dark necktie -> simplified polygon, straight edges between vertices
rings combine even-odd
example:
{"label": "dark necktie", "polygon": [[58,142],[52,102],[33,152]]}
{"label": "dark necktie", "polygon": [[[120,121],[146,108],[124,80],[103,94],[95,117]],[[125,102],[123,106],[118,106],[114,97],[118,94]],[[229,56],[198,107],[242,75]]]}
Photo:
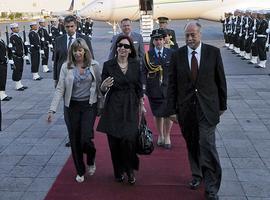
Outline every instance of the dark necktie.
{"label": "dark necktie", "polygon": [[198,63],[197,59],[195,55],[197,52],[195,51],[192,52],[191,65],[191,72],[193,81],[195,82],[197,77],[198,71]]}
{"label": "dark necktie", "polygon": [[162,56],[161,58],[161,53],[162,52],[158,51],[158,60],[159,58],[161,61]]}
{"label": "dark necktie", "polygon": [[70,46],[71,46],[73,38],[72,36],[69,37],[68,48],[67,48],[68,50]]}

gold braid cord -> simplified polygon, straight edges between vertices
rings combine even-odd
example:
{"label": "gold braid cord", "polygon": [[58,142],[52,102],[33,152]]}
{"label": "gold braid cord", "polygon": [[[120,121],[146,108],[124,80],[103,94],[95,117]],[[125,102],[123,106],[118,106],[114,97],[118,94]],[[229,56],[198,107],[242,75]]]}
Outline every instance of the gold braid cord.
{"label": "gold braid cord", "polygon": [[162,83],[163,77],[163,70],[162,65],[155,65],[151,63],[149,57],[149,53],[147,53],[149,52],[145,53],[146,69],[147,68],[149,74],[154,73],[155,73],[159,72],[160,78],[159,76],[160,80],[160,83]]}

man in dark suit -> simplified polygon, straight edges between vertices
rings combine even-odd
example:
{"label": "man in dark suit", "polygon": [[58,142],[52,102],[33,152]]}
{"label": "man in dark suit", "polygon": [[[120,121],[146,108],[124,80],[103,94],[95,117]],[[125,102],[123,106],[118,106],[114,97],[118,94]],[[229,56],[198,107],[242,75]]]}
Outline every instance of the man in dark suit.
{"label": "man in dark suit", "polygon": [[215,132],[216,126],[219,122],[220,116],[227,108],[227,89],[226,82],[221,55],[219,49],[201,42],[201,25],[196,22],[190,22],[185,28],[186,45],[178,49],[172,54],[171,63],[169,69],[168,100],[168,111],[171,115],[171,119],[174,119],[176,114],[182,133],[187,145],[189,158],[193,179],[189,184],[191,189],[197,189],[204,178],[206,199],[210,200],[214,200],[218,199],[218,191],[220,187],[221,179],[221,168],[218,153],[216,149],[215,138]]}
{"label": "man in dark suit", "polygon": [[120,35],[126,35],[130,37],[133,41],[133,42],[136,52],[137,57],[136,58],[140,61],[142,61],[145,52],[144,51],[143,39],[142,35],[133,31],[132,32],[131,20],[127,18],[125,18],[121,20],[121,28],[122,32],[118,34],[113,36],[111,43],[112,43],[111,46],[109,55],[108,59],[111,59],[115,57],[116,53],[116,48],[115,44],[117,39]]}
{"label": "man in dark suit", "polygon": [[76,33],[77,27],[77,21],[75,17],[73,16],[66,16],[64,20],[64,24],[67,34],[65,34],[56,38],[54,50],[55,55],[54,62],[54,72],[53,77],[55,81],[55,87],[57,84],[59,79],[61,66],[67,60],[68,48],[76,38],[83,38],[86,42],[89,48],[93,58],[94,58],[94,56],[92,46],[89,37],[83,35],[77,32]]}
{"label": "man in dark suit", "polygon": [[[64,18],[64,23],[65,29],[67,34],[62,35],[56,38],[54,49],[54,63],[53,74],[53,78],[55,81],[55,86],[56,88],[59,79],[60,73],[61,68],[63,63],[66,62],[68,53],[68,49],[76,38],[83,38],[86,42],[89,48],[93,58],[94,58],[93,50],[92,47],[90,39],[88,37],[76,32],[77,26],[77,21],[75,17],[73,16],[68,16]],[[67,142],[66,145],[68,147],[70,146],[70,142]]]}

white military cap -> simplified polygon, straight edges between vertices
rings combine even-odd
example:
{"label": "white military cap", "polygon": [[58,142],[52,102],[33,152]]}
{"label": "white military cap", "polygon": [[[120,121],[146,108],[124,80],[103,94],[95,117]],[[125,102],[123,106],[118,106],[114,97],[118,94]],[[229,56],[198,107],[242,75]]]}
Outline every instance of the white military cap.
{"label": "white military cap", "polygon": [[36,21],[32,21],[31,23],[30,21],[30,26],[35,25],[37,25],[37,22]]}
{"label": "white military cap", "polygon": [[12,23],[11,25],[10,23],[10,28],[14,28],[19,27],[18,23]]}
{"label": "white military cap", "polygon": [[39,19],[40,24],[41,23],[46,21],[44,20],[46,19],[43,18]]}

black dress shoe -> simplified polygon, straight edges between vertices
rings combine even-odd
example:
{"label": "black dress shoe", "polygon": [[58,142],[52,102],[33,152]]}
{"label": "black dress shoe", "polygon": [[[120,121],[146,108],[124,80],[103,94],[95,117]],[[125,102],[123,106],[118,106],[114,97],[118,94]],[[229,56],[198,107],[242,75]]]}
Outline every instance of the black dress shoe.
{"label": "black dress shoe", "polygon": [[206,199],[207,200],[219,200],[219,198],[217,194],[211,193],[207,193],[207,191],[205,195]]}
{"label": "black dress shoe", "polygon": [[7,96],[3,99],[1,100],[3,101],[8,101],[12,99],[12,97]]}
{"label": "black dress shoe", "polygon": [[26,86],[21,87],[24,89],[28,89],[28,87]]}
{"label": "black dress shoe", "polygon": [[53,71],[49,70],[44,73],[49,73]]}
{"label": "black dress shoe", "polygon": [[70,141],[65,144],[66,147],[70,147],[71,146]]}
{"label": "black dress shoe", "polygon": [[201,181],[202,179],[199,177],[195,177],[197,178],[193,178],[190,182],[189,184],[190,188],[190,189],[194,190],[198,189],[199,185],[200,187]]}

